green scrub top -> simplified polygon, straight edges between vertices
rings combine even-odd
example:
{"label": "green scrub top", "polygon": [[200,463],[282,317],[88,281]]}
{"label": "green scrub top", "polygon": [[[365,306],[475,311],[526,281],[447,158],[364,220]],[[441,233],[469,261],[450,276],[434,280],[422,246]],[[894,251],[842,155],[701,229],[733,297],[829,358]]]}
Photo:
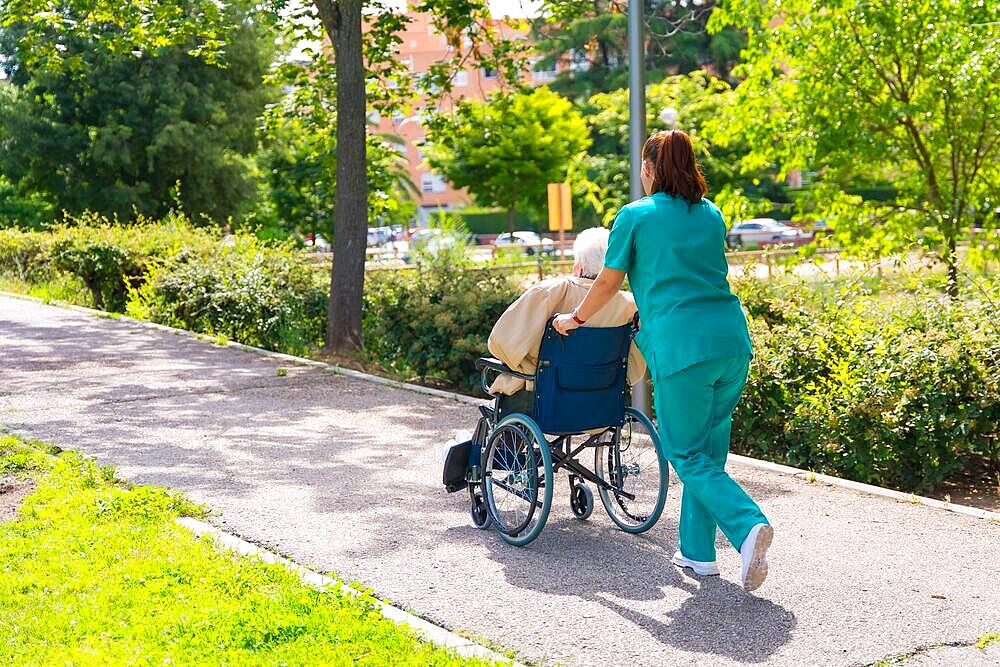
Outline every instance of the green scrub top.
{"label": "green scrub top", "polygon": [[738,298],[731,292],[727,278],[728,266],[725,256],[725,238],[727,230],[721,211],[707,199],[691,205],[684,199],[659,192],[626,205],[617,213],[610,236],[604,266],[626,272],[639,310],[642,325],[635,339],[654,377],[665,377],[703,361],[725,357],[752,355],[752,347],[745,316]]}

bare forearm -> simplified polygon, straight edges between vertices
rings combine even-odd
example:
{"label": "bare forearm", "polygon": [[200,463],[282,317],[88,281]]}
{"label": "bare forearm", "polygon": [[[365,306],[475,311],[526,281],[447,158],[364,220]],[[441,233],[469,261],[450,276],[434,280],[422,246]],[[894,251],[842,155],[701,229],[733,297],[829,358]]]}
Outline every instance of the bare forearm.
{"label": "bare forearm", "polygon": [[614,269],[605,268],[600,273],[583,300],[576,310],[577,317],[585,321],[589,319],[596,314],[608,303],[621,287],[625,273]]}

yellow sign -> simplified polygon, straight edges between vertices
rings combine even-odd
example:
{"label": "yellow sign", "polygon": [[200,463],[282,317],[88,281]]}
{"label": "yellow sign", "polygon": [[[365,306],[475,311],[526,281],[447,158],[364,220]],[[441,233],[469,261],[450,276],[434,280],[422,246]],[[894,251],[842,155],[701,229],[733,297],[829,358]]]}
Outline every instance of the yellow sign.
{"label": "yellow sign", "polygon": [[571,193],[569,183],[548,183],[548,207],[549,231],[572,231],[572,214]]}

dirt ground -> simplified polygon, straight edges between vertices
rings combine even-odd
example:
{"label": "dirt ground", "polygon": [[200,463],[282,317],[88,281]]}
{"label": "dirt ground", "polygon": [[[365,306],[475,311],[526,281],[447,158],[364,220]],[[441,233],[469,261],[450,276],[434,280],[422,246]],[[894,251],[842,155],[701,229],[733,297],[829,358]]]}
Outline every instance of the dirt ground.
{"label": "dirt ground", "polygon": [[35,487],[35,481],[28,479],[20,479],[11,475],[0,476],[0,523],[10,521],[16,518],[17,511],[26,496],[31,494]]}
{"label": "dirt ground", "polygon": [[956,504],[966,505],[1000,513],[1000,490],[984,485],[976,487],[963,486],[945,490],[931,495],[931,497]]}

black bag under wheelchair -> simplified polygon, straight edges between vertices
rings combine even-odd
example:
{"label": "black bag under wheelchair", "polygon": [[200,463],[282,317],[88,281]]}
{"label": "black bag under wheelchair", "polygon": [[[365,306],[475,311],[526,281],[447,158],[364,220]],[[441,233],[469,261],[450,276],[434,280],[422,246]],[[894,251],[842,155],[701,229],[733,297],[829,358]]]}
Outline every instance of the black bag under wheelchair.
{"label": "black bag under wheelchair", "polygon": [[[554,330],[550,319],[540,344],[536,374],[517,373],[494,358],[477,360],[484,391],[499,374],[511,375],[529,382],[532,388],[511,396],[497,395],[491,405],[480,406],[481,414],[471,440],[452,446],[446,457],[443,481],[448,492],[468,489],[472,522],[481,529],[492,527],[508,544],[526,546],[540,534],[551,510],[555,473],[564,468],[568,474],[571,512],[581,520],[589,518],[595,504],[593,485],[611,519],[625,532],[640,533],[654,526],[663,511],[668,485],[668,469],[655,428],[647,416],[626,404],[627,358],[636,327],[580,327],[564,337]],[[594,456],[592,468],[580,462],[583,455]]]}

